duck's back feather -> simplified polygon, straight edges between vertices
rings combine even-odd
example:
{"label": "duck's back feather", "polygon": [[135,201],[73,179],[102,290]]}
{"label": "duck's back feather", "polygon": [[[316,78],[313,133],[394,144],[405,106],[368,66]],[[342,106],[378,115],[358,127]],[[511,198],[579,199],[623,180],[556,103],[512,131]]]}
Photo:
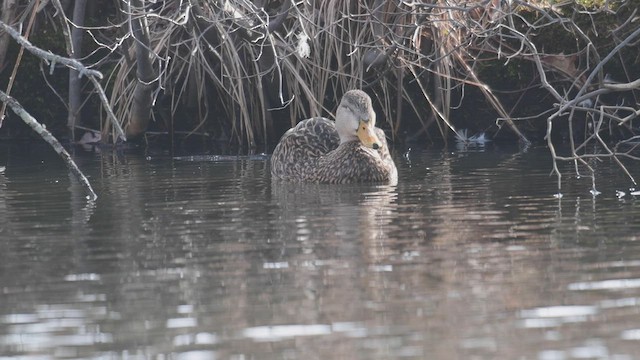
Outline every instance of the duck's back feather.
{"label": "duck's back feather", "polygon": [[271,171],[273,176],[282,179],[301,181],[312,181],[306,178],[311,175],[309,169],[315,168],[318,160],[321,156],[325,155],[339,146],[340,142],[339,136],[333,121],[321,117],[317,117],[302,121],[285,133],[276,147],[271,160]]}

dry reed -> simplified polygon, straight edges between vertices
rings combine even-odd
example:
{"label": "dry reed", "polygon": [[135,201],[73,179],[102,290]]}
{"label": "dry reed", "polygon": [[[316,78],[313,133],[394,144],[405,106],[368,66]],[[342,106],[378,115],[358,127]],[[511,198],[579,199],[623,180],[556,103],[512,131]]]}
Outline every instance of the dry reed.
{"label": "dry reed", "polygon": [[[494,134],[505,126],[523,143],[530,142],[524,128],[532,124],[546,130],[546,139],[554,160],[554,169],[561,183],[557,161],[574,161],[578,174],[583,167],[593,173],[589,158],[612,157],[633,180],[619,157],[637,158],[638,127],[633,122],[638,115],[638,54],[637,1],[591,1],[588,8],[580,1],[548,2],[544,1],[452,0],[387,2],[380,0],[362,1],[326,0],[317,1],[253,0],[169,0],[150,2],[118,2],[121,8],[115,25],[87,29],[100,48],[108,50],[106,59],[116,61],[109,79],[112,105],[123,127],[128,126],[137,76],[136,59],[132,21],[141,21],[149,35],[149,52],[157,77],[150,82],[157,121],[169,131],[179,129],[202,133],[213,130],[214,136],[253,147],[278,140],[279,131],[308,116],[330,116],[341,94],[352,88],[363,88],[373,96],[380,118],[395,139],[411,118],[416,134],[436,131],[444,141],[452,134],[464,139],[451,115],[473,88],[495,114]],[[516,62],[526,65],[524,74],[512,74],[513,78],[524,77],[527,85],[511,90],[517,101],[491,87],[491,78],[482,73],[492,64],[503,63],[506,68]],[[553,140],[559,122],[568,126],[570,145],[569,155],[558,155]],[[615,60],[623,67],[616,84],[607,80],[605,69]],[[527,109],[522,100],[534,92],[548,102]],[[576,122],[588,122],[587,130],[578,136],[574,129]],[[599,44],[598,35],[604,31],[613,44]],[[563,47],[543,42],[547,39],[564,40]],[[625,65],[623,58],[635,59],[635,66]],[[616,133],[613,144],[602,135]],[[602,19],[606,25],[604,30],[596,24]],[[110,132],[110,125],[104,125],[103,132]],[[110,43],[96,40],[110,37]]]}

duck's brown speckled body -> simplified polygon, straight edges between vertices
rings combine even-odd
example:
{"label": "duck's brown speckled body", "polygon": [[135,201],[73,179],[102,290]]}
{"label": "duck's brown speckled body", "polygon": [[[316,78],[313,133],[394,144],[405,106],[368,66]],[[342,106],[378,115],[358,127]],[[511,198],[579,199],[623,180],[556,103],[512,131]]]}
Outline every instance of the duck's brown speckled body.
{"label": "duck's brown speckled body", "polygon": [[271,173],[274,179],[298,182],[329,183],[395,183],[397,179],[397,170],[389,152],[384,132],[375,126],[375,114],[372,109],[370,98],[363,91],[353,90],[345,94],[337,112],[336,122],[323,118],[315,118],[304,120],[285,133],[276,147],[271,160]]}

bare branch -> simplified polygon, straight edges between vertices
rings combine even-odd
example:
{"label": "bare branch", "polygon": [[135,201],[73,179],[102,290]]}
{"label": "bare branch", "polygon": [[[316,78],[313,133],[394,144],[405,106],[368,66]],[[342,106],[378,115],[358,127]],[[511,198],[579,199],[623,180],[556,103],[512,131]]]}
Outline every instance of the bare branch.
{"label": "bare branch", "polygon": [[86,177],[78,167],[69,154],[54,136],[41,124],[34,118],[20,105],[18,101],[13,98],[2,91],[0,91],[0,101],[9,105],[14,112],[44,140],[59,154],[69,169],[83,186],[88,194],[87,199],[91,201],[95,201],[97,196]]}
{"label": "bare branch", "polygon": [[107,113],[109,119],[112,125],[116,129],[118,136],[125,141],[126,137],[110,107],[103,89],[98,80],[103,78],[102,73],[96,70],[90,69],[85,66],[80,62],[74,59],[64,57],[54,54],[49,51],[45,51],[33,45],[10,26],[0,21],[0,28],[7,32],[11,37],[28,51],[49,63],[51,68],[55,67],[55,64],[59,63],[77,71],[80,76],[87,76],[94,86]]}

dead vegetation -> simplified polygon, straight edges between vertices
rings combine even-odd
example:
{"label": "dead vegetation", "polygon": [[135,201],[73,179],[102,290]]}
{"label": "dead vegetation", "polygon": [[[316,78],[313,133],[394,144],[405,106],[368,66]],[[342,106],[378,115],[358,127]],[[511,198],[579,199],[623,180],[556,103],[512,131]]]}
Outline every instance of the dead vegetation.
{"label": "dead vegetation", "polygon": [[[355,1],[177,0],[151,1],[115,1],[115,13],[100,26],[82,27],[94,42],[95,67],[108,70],[110,104],[129,138],[145,135],[150,126],[173,137],[175,131],[204,135],[254,147],[276,141],[284,129],[307,117],[331,114],[342,92],[360,87],[372,95],[382,121],[393,140],[462,137],[461,127],[474,127],[468,122],[463,124],[453,115],[471,95],[479,98],[493,114],[492,122],[477,127],[493,136],[508,133],[525,145],[541,129],[554,160],[554,170],[561,182],[557,161],[574,161],[577,174],[592,175],[591,159],[611,157],[620,164],[622,170],[631,177],[620,158],[637,159],[640,67],[638,1],[459,1]],[[103,141],[116,141],[115,125],[106,121],[100,126]],[[508,78],[519,85],[507,89],[494,82],[496,75]],[[74,25],[63,10],[54,13],[64,28]],[[568,151],[555,151],[560,141],[567,142]]]}

